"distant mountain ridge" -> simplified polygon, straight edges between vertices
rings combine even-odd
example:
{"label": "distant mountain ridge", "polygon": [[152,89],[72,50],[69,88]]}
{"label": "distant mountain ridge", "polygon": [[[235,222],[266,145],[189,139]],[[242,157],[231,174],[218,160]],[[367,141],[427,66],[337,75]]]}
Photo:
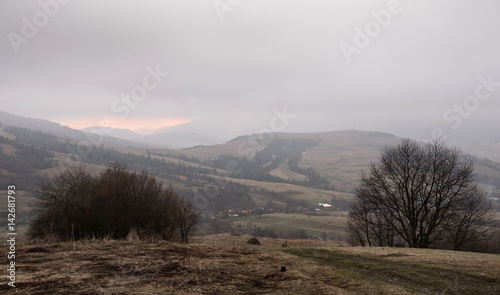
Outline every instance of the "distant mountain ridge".
{"label": "distant mountain ridge", "polygon": [[[223,142],[222,140],[215,139],[196,132],[184,131],[176,131],[176,128],[170,127],[153,130],[149,129],[149,134],[141,134],[135,131],[128,129],[122,129],[114,128],[106,130],[106,134],[118,138],[146,143],[156,147],[174,148],[175,149],[191,147],[201,145],[210,145],[219,144]],[[98,126],[94,126],[83,129],[82,131],[94,133],[102,128]]]}
{"label": "distant mountain ridge", "polygon": [[[236,130],[238,129],[227,123],[231,121],[226,118],[210,118],[206,119],[195,120],[185,123],[172,126],[168,126],[156,129],[152,129],[145,127],[134,130],[114,128],[106,128],[106,134],[119,138],[130,140],[134,140],[149,143],[158,147],[164,147],[177,149],[203,145],[212,145],[226,143],[230,138],[221,137],[219,134],[221,129],[233,128],[231,134],[239,135]],[[98,126],[93,126],[83,129],[83,131],[91,132],[103,128]]]}
{"label": "distant mountain ridge", "polygon": [[[31,118],[20,116],[2,111],[0,109],[0,124],[9,125],[40,131],[76,141],[93,141],[107,145],[118,146],[149,147],[184,148],[201,145],[210,145],[224,143],[223,139],[193,131],[201,128],[203,133],[202,126],[207,127],[201,122],[191,122],[175,126],[161,128],[156,130],[145,128],[138,129],[138,132],[127,129],[111,128],[106,128],[98,126],[89,127],[82,130],[77,130],[45,119]],[[94,140],[97,138],[96,134],[103,135],[102,140]]]}
{"label": "distant mountain ridge", "polygon": [[[185,149],[171,149],[153,146],[141,147],[139,141],[121,139],[105,136],[102,144],[89,148],[80,138],[85,139],[96,135],[68,128],[45,120],[31,119],[1,113],[0,122],[6,126],[0,128],[0,184],[16,183],[23,184],[29,191],[34,192],[37,177],[49,176],[69,165],[83,164],[98,173],[111,163],[119,163],[136,170],[142,170],[152,173],[173,187],[181,194],[188,197],[199,192],[209,196],[217,190],[217,198],[202,198],[212,213],[230,209],[247,209],[257,207],[269,207],[282,210],[294,210],[311,206],[320,203],[333,203],[336,207],[345,209],[359,180],[360,171],[367,168],[370,162],[376,161],[384,147],[396,144],[402,139],[385,132],[349,130],[314,133],[261,133],[237,137],[225,143],[213,145],[200,145]],[[481,185],[489,195],[500,195],[500,162],[493,160],[500,155],[497,145],[468,145],[469,152],[475,156],[476,169]],[[126,129],[107,134],[134,136],[141,139],[156,136],[165,141],[175,137],[175,132],[145,136]],[[197,142],[200,135],[183,132],[176,139],[178,143],[183,136],[187,142]],[[61,134],[68,129],[75,138],[71,139]],[[14,128],[14,122],[23,126]],[[34,131],[43,128],[49,131]]]}
{"label": "distant mountain ridge", "polygon": [[163,129],[158,131],[161,133],[153,133],[149,135],[143,135],[128,129],[118,129],[110,128],[104,129],[103,127],[95,126],[79,130],[74,129],[45,119],[29,118],[5,112],[0,110],[0,124],[20,127],[52,134],[59,137],[81,142],[88,141],[93,144],[102,144],[114,146],[151,147],[183,148],[203,144],[215,144],[221,142],[193,132],[175,132],[175,129],[168,133]]}
{"label": "distant mountain ridge", "polygon": [[60,137],[68,138],[74,140],[82,140],[85,136],[82,132],[45,119],[31,118],[24,117],[2,111],[0,109],[0,122],[4,125],[9,125],[36,130],[44,132],[53,134]]}

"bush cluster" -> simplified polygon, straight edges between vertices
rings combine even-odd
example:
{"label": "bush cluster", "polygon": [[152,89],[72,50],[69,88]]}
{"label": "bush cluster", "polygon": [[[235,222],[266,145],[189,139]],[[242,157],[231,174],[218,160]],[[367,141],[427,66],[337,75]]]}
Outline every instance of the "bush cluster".
{"label": "bush cluster", "polygon": [[39,204],[37,218],[32,222],[29,232],[31,238],[47,238],[52,237],[61,240],[78,240],[84,238],[100,238],[123,239],[130,233],[137,233],[141,239],[161,239],[172,241],[188,242],[188,236],[193,233],[198,222],[199,215],[193,203],[178,196],[173,190],[166,188],[153,176],[144,172],[140,173],[128,170],[122,166],[116,165],[108,168],[99,175],[95,177],[81,166],[71,167],[52,178],[39,183],[37,193]]}

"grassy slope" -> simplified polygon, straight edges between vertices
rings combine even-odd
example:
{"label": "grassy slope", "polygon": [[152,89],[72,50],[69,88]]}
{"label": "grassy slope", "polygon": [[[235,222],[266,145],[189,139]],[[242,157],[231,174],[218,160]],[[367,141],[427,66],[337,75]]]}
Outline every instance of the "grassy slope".
{"label": "grassy slope", "polygon": [[500,143],[484,143],[472,144],[468,143],[470,144],[463,144],[458,147],[466,153],[469,153],[476,156],[480,158],[485,158],[489,159],[498,163],[500,163]]}
{"label": "grassy slope", "polygon": [[278,168],[269,171],[269,174],[288,180],[304,181],[309,179],[308,178],[308,177],[304,175],[290,170],[288,163],[280,163],[278,167]]}
{"label": "grassy slope", "polygon": [[[17,288],[13,289],[4,284],[0,284],[0,294],[52,294],[57,293],[88,294],[306,294],[498,294],[500,290],[500,255],[494,255],[415,249],[337,247],[310,241],[289,241],[290,248],[281,248],[283,241],[261,239],[262,246],[246,245],[247,237],[219,237],[196,237],[190,245],[166,243],[98,242],[76,243],[74,251],[72,243],[32,245],[17,244]],[[2,246],[0,251],[4,254],[8,247]],[[286,272],[279,271],[283,265],[287,268]]]}
{"label": "grassy slope", "polygon": [[305,230],[307,234],[316,237],[320,237],[322,233],[332,233],[338,236],[344,236],[345,232],[345,225],[346,219],[345,212],[339,212],[332,216],[310,216],[302,214],[268,214],[264,215],[260,218],[254,215],[238,218],[233,224],[244,226],[250,223],[256,226],[271,230],[284,231],[284,232],[301,230]]}
{"label": "grassy slope", "polygon": [[299,165],[304,168],[309,167],[314,167],[316,171],[332,183],[337,190],[344,191],[352,191],[359,176],[360,171],[365,168],[370,161],[376,161],[382,147],[395,144],[401,139],[394,137],[375,137],[366,132],[358,131],[340,131],[338,132],[319,133],[321,141],[318,146],[303,154]]}
{"label": "grassy slope", "polygon": [[255,188],[259,188],[277,192],[284,193],[291,198],[295,200],[306,200],[309,204],[314,205],[321,203],[330,203],[332,198],[334,195],[342,199],[348,199],[352,197],[352,194],[337,192],[330,191],[296,185],[284,183],[278,183],[259,181],[243,179],[231,178],[230,180],[231,182],[243,184]]}
{"label": "grassy slope", "polygon": [[14,139],[17,138],[13,135],[9,133],[5,132],[3,127],[0,127],[0,136],[2,136],[9,139]]}
{"label": "grassy slope", "polygon": [[498,270],[500,266],[500,255],[457,252],[423,249],[411,249],[377,248],[368,248],[313,249],[291,249],[286,252],[331,268],[336,270],[341,278],[340,283],[348,289],[352,289],[366,294],[375,293],[377,289],[387,293],[451,294],[498,294],[500,290],[500,274]]}
{"label": "grassy slope", "polygon": [[[341,131],[318,133],[277,133],[273,134],[273,138],[293,139],[297,138],[318,140],[320,142],[318,146],[304,153],[299,164],[302,168],[313,167],[319,173],[331,182],[340,191],[352,191],[353,185],[358,179],[360,170],[366,167],[369,162],[375,160],[379,154],[382,147],[387,145],[391,145],[396,143],[400,140],[395,137],[378,137],[368,132],[347,130],[349,131]],[[262,150],[265,145],[258,145],[259,141],[256,136],[250,136],[219,145],[193,148],[188,151],[195,152],[205,155],[216,156],[220,154],[230,154],[239,157],[253,155],[250,153],[244,153],[253,149],[257,151]],[[304,176],[290,173],[289,169],[283,165],[270,173],[286,178],[299,179],[303,179]]]}

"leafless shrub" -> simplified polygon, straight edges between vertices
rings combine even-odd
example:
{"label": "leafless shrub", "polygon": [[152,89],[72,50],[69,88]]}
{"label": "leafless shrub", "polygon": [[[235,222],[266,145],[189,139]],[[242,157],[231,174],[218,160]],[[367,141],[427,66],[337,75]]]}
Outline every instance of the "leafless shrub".
{"label": "leafless shrub", "polygon": [[145,172],[138,173],[128,170],[124,167],[116,165],[107,169],[97,177],[91,176],[82,166],[72,167],[52,178],[39,184],[38,197],[40,201],[39,215],[31,225],[29,233],[31,238],[46,238],[54,236],[61,240],[78,240],[83,238],[104,239],[112,240],[116,239],[145,240],[153,241],[159,239],[188,243],[188,236],[193,233],[198,223],[198,214],[192,202],[184,200],[172,190],[163,187],[162,183],[157,181],[155,177]]}

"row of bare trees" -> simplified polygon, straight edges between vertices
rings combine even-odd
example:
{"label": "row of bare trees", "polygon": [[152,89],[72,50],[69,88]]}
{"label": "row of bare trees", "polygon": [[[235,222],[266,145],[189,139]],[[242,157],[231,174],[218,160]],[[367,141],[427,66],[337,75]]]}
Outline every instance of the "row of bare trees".
{"label": "row of bare trees", "polygon": [[419,248],[427,248],[432,247],[459,250],[471,250],[480,241],[488,238],[494,227],[491,205],[481,190],[477,182],[472,161],[460,153],[457,149],[451,148],[439,141],[425,144],[410,140],[403,140],[399,145],[385,148],[378,162],[370,164],[368,169],[362,172],[360,185],[356,188],[356,195],[349,212],[347,232],[349,240],[355,245],[386,246],[405,246]]}
{"label": "row of bare trees", "polygon": [[124,167],[116,165],[107,169],[97,176],[93,176],[81,166],[71,167],[52,178],[41,182],[38,188],[39,205],[37,218],[32,222],[29,233],[31,238],[42,238],[53,237],[63,240],[76,240],[84,238],[105,238],[122,239],[132,232],[137,233],[141,239],[147,239],[156,238],[187,243],[189,237],[196,229],[199,215],[193,203],[178,196],[173,190],[166,188],[153,176],[144,172],[140,173],[128,170]]}

